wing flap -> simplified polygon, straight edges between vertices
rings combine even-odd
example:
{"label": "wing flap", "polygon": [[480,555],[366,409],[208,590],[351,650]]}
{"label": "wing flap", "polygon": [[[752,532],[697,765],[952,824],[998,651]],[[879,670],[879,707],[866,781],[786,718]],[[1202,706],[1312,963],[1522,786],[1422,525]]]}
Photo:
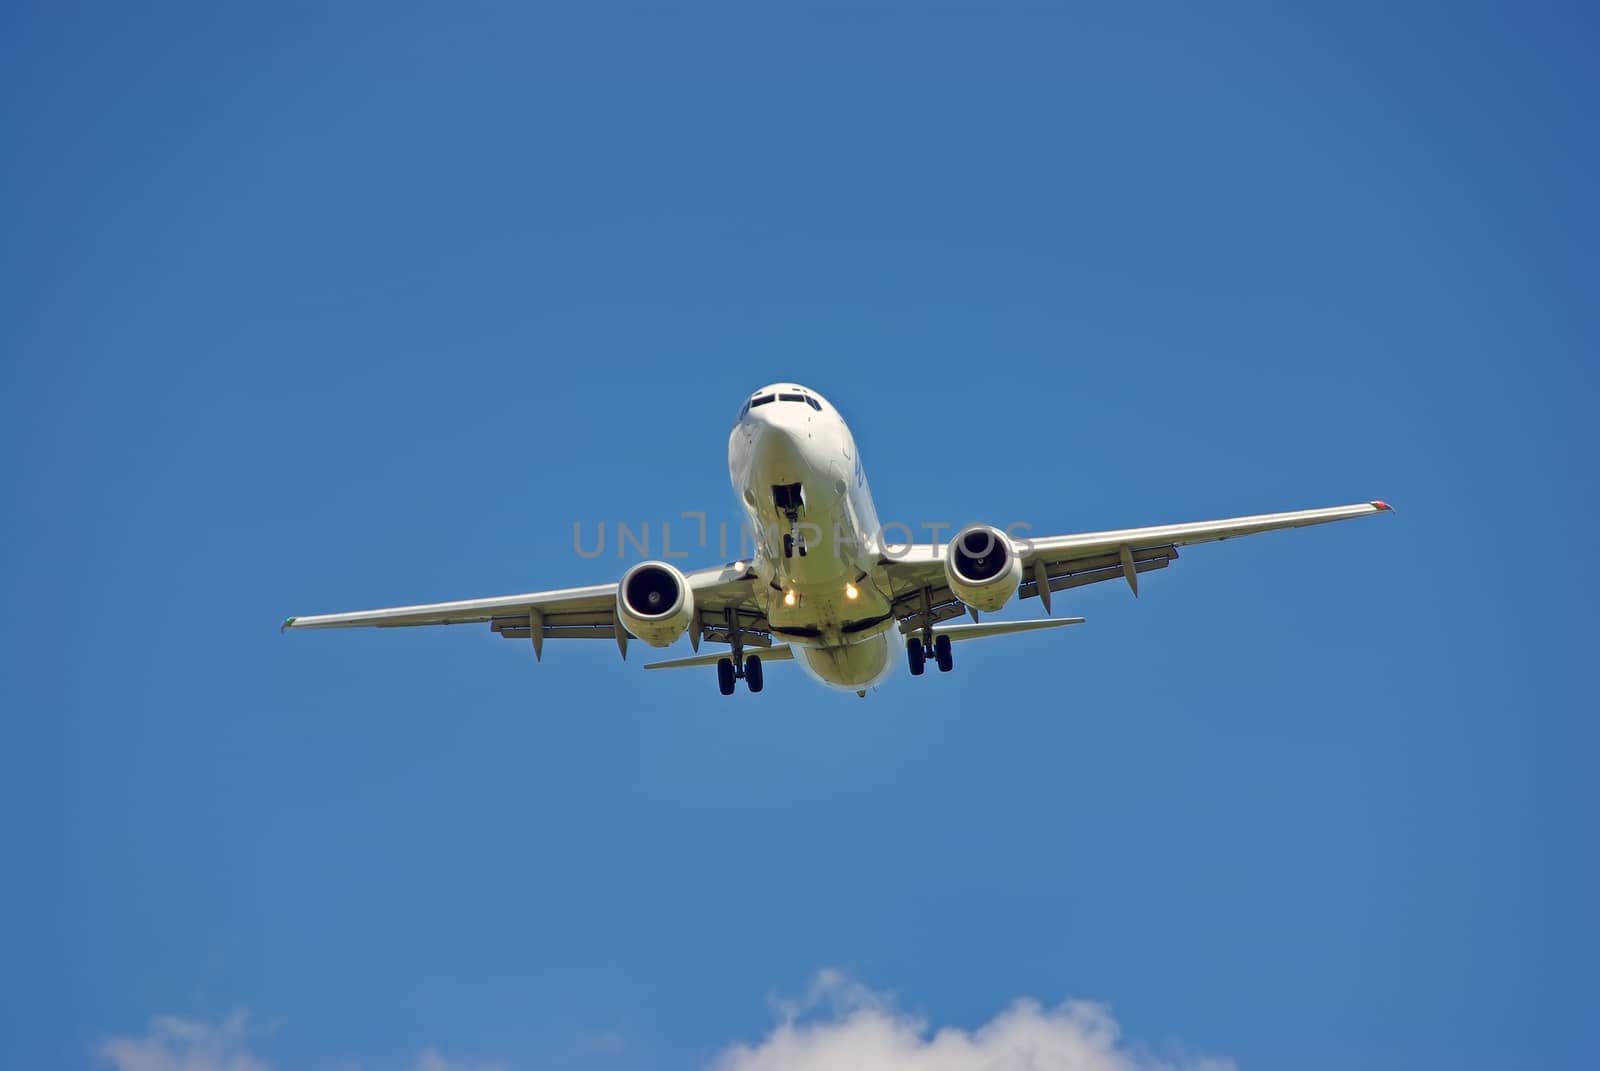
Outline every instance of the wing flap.
{"label": "wing flap", "polygon": [[[1125,578],[1126,574],[1120,555],[1105,555],[1080,561],[1074,560],[1053,569],[1046,566],[1049,592],[1054,592],[1109,580]],[[1165,546],[1132,551],[1135,573],[1140,574],[1169,566],[1179,556],[1175,546]],[[1018,587],[1018,599],[1038,596],[1040,585],[1037,580],[1029,578]]]}

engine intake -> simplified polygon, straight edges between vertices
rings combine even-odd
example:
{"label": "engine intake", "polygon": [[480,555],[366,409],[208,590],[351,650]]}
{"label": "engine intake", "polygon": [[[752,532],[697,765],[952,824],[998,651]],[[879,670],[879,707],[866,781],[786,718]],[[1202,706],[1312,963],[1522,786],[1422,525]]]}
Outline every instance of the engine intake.
{"label": "engine intake", "polygon": [[1002,608],[1018,589],[1022,576],[1020,560],[1010,539],[1002,532],[990,526],[974,525],[962,530],[950,542],[945,555],[945,572],[949,587],[961,601],[979,611],[994,612]]}
{"label": "engine intake", "polygon": [[625,573],[617,588],[617,610],[619,618],[629,633],[653,647],[666,647],[676,641],[686,631],[694,612],[693,594],[683,573],[667,562],[647,561],[635,565]]}

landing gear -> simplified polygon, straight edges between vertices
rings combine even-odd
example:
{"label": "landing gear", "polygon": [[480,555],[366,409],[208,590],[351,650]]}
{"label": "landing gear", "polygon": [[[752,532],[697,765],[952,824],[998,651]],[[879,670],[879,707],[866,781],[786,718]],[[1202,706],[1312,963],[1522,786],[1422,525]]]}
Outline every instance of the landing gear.
{"label": "landing gear", "polygon": [[794,557],[796,550],[802,558],[806,555],[806,549],[803,539],[797,538],[792,532],[798,522],[805,505],[804,489],[801,483],[773,485],[772,490],[774,507],[786,519],[791,531],[783,536],[783,554],[786,559]]}
{"label": "landing gear", "polygon": [[[719,692],[726,697],[735,691],[737,679],[746,676],[744,669],[745,663],[743,652],[743,633],[736,625],[734,611],[730,609],[724,612],[732,648],[730,657],[720,658],[717,663]],[[761,672],[758,659],[752,658],[757,666],[755,673],[755,686],[750,689],[759,692]]]}
{"label": "landing gear", "polygon": [[949,672],[953,667],[953,657],[949,635],[939,635],[934,638],[931,648],[920,637],[907,638],[906,645],[908,665],[912,676],[918,676],[924,674],[926,661],[931,655],[941,672]]}
{"label": "landing gear", "polygon": [[910,673],[914,676],[922,675],[925,667],[925,653],[922,641],[916,637],[910,637],[906,643],[906,648]]}
{"label": "landing gear", "polygon": [[743,660],[742,669],[735,658],[740,657],[736,654],[734,658],[725,657],[719,659],[716,663],[719,692],[725,696],[735,693],[738,679],[743,679],[750,693],[760,693],[764,686],[764,671],[760,657],[754,654]]}

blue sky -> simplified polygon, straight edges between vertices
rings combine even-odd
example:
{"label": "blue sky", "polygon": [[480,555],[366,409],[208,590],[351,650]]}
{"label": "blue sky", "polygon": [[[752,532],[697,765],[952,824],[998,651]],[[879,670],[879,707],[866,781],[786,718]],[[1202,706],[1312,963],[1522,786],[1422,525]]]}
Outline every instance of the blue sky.
{"label": "blue sky", "polygon": [[[1597,202],[1593,15],[1577,5],[1276,5],[670,11],[350,5],[11,5],[1,17],[0,435],[5,501],[0,820],[0,1066],[368,1069],[758,1067],[935,1060],[934,1031],[980,1055],[1013,1041],[1079,1071],[1220,1059],[1245,1067],[1579,1066],[1592,1056],[1597,732],[1592,694]],[[842,697],[774,665],[764,695],[719,699],[710,673],[643,674],[608,643],[550,645],[543,661],[480,628],[279,636],[282,616],[612,580],[626,563],[572,554],[572,524],[736,515],[725,469],[726,431],[746,390],[783,377],[823,390],[852,423],[886,519],[1015,522],[1064,532],[1388,498],[1394,516],[1193,549],[1133,597],[1110,583],[1057,597],[1085,627],[964,647],[956,671]]]}

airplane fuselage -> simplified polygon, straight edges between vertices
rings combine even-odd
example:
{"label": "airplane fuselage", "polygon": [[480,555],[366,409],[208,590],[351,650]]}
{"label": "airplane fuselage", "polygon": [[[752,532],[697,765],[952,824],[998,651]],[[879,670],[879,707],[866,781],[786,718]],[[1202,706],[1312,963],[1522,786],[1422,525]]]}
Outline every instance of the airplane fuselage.
{"label": "airplane fuselage", "polygon": [[797,659],[819,682],[856,691],[881,682],[893,668],[891,603],[874,578],[881,554],[879,522],[854,437],[836,409],[817,393],[795,384],[779,384],[755,391],[742,410],[729,440],[729,476],[757,540],[753,567],[762,582],[758,587],[772,634],[790,644]]}

